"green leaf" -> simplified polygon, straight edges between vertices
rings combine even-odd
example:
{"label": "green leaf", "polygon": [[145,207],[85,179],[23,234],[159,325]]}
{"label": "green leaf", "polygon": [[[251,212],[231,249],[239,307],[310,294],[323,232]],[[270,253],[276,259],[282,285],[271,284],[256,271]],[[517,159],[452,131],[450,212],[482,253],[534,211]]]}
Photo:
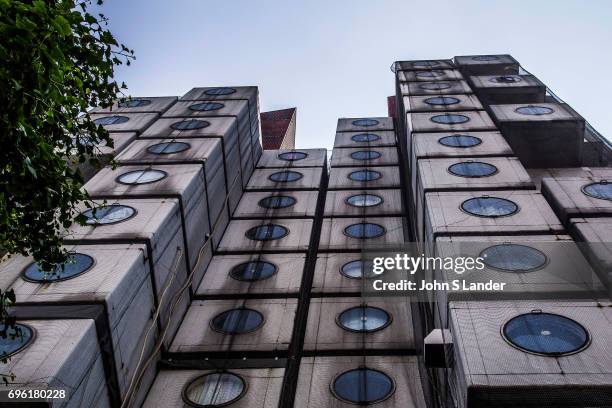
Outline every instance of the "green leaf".
{"label": "green leaf", "polygon": [[54,18],[54,25],[62,35],[66,36],[71,34],[72,30],[70,24],[66,19],[66,18],[61,15],[59,15]]}

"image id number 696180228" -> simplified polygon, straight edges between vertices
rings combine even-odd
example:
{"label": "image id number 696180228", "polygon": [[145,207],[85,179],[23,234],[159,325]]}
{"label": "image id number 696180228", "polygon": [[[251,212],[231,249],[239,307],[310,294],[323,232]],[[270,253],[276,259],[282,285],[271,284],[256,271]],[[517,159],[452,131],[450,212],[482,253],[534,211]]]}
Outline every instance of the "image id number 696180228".
{"label": "image id number 696180228", "polygon": [[17,388],[13,389],[8,389],[0,390],[0,404],[7,402],[43,402],[52,399],[58,400],[67,398],[69,393],[64,389],[22,389]]}

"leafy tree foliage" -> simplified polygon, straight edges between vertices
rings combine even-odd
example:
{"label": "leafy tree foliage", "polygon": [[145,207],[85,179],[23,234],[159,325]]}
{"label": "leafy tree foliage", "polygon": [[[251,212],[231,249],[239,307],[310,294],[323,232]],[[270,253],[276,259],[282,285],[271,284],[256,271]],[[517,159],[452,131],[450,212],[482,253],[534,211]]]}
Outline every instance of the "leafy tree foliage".
{"label": "leafy tree foliage", "polygon": [[[73,224],[77,202],[84,201],[90,208],[92,204],[85,192],[80,189],[84,179],[70,162],[96,164],[97,145],[113,145],[107,131],[92,121],[86,111],[93,106],[109,106],[125,86],[113,80],[115,67],[133,59],[133,51],[119,44],[107,28],[107,19],[101,14],[95,16],[88,11],[94,6],[90,1],[58,0],[0,0],[0,248],[14,254],[32,255],[44,270],[54,271],[56,264],[64,264],[68,258],[62,247],[61,230]],[[16,302],[13,290],[0,291],[0,338],[21,335],[10,312],[10,306]],[[1,374],[2,380],[6,383],[15,377],[11,374]],[[5,363],[8,357],[0,355],[0,362]]]}
{"label": "leafy tree foliage", "polygon": [[113,80],[115,67],[133,59],[133,51],[118,43],[108,28],[106,16],[99,14],[94,15],[92,9],[103,2],[64,0],[0,0],[0,141],[0,245],[9,252],[30,255],[46,270],[53,270],[55,264],[66,262],[67,255],[61,246],[62,242],[61,231],[72,223],[75,217],[77,202],[84,201],[92,205],[85,192],[80,189],[83,182],[81,174],[68,163],[67,158],[83,163],[88,161],[96,164],[97,145],[113,145],[108,132],[94,123],[86,112],[91,106],[110,106],[125,86]]}

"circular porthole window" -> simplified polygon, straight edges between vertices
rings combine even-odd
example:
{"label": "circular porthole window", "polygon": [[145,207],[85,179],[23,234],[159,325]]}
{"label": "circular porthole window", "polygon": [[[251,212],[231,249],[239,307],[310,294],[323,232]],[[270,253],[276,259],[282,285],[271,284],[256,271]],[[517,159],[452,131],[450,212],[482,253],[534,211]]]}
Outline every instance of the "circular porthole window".
{"label": "circular porthole window", "polygon": [[471,178],[488,177],[495,174],[499,171],[496,166],[487,163],[481,162],[462,162],[451,165],[447,170],[452,174],[457,176]]}
{"label": "circular porthole window", "polygon": [[381,153],[377,151],[369,150],[359,150],[361,151],[356,151],[351,153],[350,155],[352,159],[364,161],[367,160],[373,160],[377,159],[381,157]]}
{"label": "circular porthole window", "polygon": [[213,88],[209,89],[204,92],[206,95],[217,96],[229,95],[234,93],[238,91],[237,90],[233,88],[227,87],[220,87],[216,88]]}
{"label": "circular porthole window", "polygon": [[303,177],[302,173],[301,173],[294,171],[280,171],[274,173],[269,176],[269,180],[273,181],[274,182],[294,182],[301,179]]}
{"label": "circular porthole window", "polygon": [[461,208],[466,212],[472,215],[483,217],[488,217],[492,218],[512,215],[518,212],[518,206],[513,202],[506,199],[494,197],[479,197],[475,198],[472,198],[465,201],[461,204]]}
{"label": "circular porthole window", "polygon": [[363,239],[368,239],[375,238],[385,235],[385,229],[382,225],[371,223],[363,222],[361,223],[353,224],[346,227],[344,230],[344,234],[352,238]]}
{"label": "circular porthole window", "polygon": [[148,184],[156,182],[163,179],[168,176],[165,171],[153,169],[146,169],[144,170],[137,170],[124,173],[117,177],[117,180],[119,183],[132,185],[143,184]]}
{"label": "circular porthole window", "polygon": [[136,210],[131,207],[123,205],[110,205],[106,206],[102,206],[94,209],[88,209],[82,213],[86,218],[86,224],[91,225],[108,225],[118,223],[126,220],[132,217],[136,214]]}
{"label": "circular porthole window", "polygon": [[266,241],[280,239],[288,235],[288,230],[284,227],[279,225],[273,224],[267,224],[250,228],[245,234],[246,237],[252,240],[261,241]]}
{"label": "circular porthole window", "polygon": [[170,154],[182,152],[191,148],[190,144],[183,142],[177,142],[164,142],[153,145],[148,147],[147,150],[150,153],[160,155]]}
{"label": "circular porthole window", "polygon": [[476,56],[471,59],[475,61],[485,62],[496,61],[500,59],[498,56],[490,55],[484,55],[480,56]]}
{"label": "circular porthole window", "polygon": [[36,263],[32,263],[23,270],[22,275],[24,280],[32,282],[58,282],[74,278],[86,272],[93,266],[94,262],[93,258],[91,256],[80,253],[72,253],[68,255],[68,261],[64,264],[56,264],[52,271],[45,271]]}
{"label": "circular porthole window", "polygon": [[224,407],[237,401],[246,393],[246,382],[239,376],[235,374],[227,372],[220,372],[208,374],[198,377],[189,383],[184,389],[182,394],[184,402],[191,406],[201,408]]}
{"label": "circular porthole window", "polygon": [[280,153],[278,156],[279,159],[287,161],[296,161],[305,159],[308,155],[306,153],[298,151],[291,151],[293,152],[288,152]]}
{"label": "circular porthole window", "polygon": [[436,61],[416,61],[412,63],[413,67],[427,68],[432,67],[439,66],[440,64],[440,62]]}
{"label": "circular porthole window", "polygon": [[602,182],[593,183],[586,185],[582,189],[585,194],[594,198],[608,200],[612,200],[612,183],[605,181],[600,181]]}
{"label": "circular porthole window", "polygon": [[221,109],[225,107],[226,106],[222,103],[216,102],[199,102],[201,103],[196,103],[189,106],[189,109],[193,111],[213,111]]}
{"label": "circular porthole window", "polygon": [[431,97],[424,100],[425,103],[429,105],[439,106],[442,105],[444,106],[457,104],[461,101],[458,98],[445,96],[440,96],[436,97]]}
{"label": "circular porthole window", "polygon": [[367,194],[361,194],[353,195],[347,198],[346,201],[347,204],[356,207],[371,207],[379,205],[383,202],[383,198],[379,196],[374,194],[370,194],[366,193]]}
{"label": "circular porthole window", "polygon": [[263,324],[264,320],[263,316],[260,312],[246,308],[238,308],[236,309],[228,310],[218,315],[211,320],[211,326],[214,330],[222,333],[234,335],[247,333],[255,331]]}
{"label": "circular porthole window", "polygon": [[131,108],[147,106],[151,104],[151,101],[146,99],[129,99],[122,102],[118,103],[118,107],[123,108]]}
{"label": "circular porthole window", "polygon": [[431,82],[429,83],[424,83],[419,85],[419,89],[420,88],[424,90],[431,90],[433,91],[438,90],[442,90],[451,88],[451,84],[447,82]]}
{"label": "circular porthole window", "polygon": [[393,394],[395,387],[393,380],[387,375],[381,371],[371,369],[364,367],[359,368],[347,371],[337,376],[332,383],[332,392],[335,397],[345,402],[360,405],[368,405],[383,401],[388,398]]}
{"label": "circular porthole window", "polygon": [[439,70],[433,70],[429,71],[419,71],[414,74],[418,78],[428,78],[428,79],[432,78],[436,78],[440,77],[444,75],[444,72]]}
{"label": "circular porthole window", "polygon": [[368,133],[360,133],[352,136],[351,139],[355,142],[361,143],[368,142],[372,142],[380,140],[380,136],[376,134]]}
{"label": "circular porthole window", "polygon": [[502,331],[504,338],[512,345],[521,350],[531,353],[550,356],[561,356],[576,353],[587,347],[590,341],[589,333],[581,324],[569,318],[556,314],[537,312],[533,312],[514,317],[505,324]]}
{"label": "circular porthole window", "polygon": [[352,125],[357,126],[368,127],[378,125],[380,122],[378,120],[372,119],[358,119],[352,121]]}
{"label": "circular porthole window", "polygon": [[272,263],[264,261],[252,261],[244,263],[235,266],[230,272],[230,276],[234,279],[240,281],[253,282],[267,279],[274,275],[277,271],[277,267]]}
{"label": "circular porthole window", "polygon": [[191,119],[187,120],[173,123],[170,127],[175,130],[181,130],[179,131],[188,130],[195,130],[205,128],[211,125],[206,121],[195,119]]}
{"label": "circular porthole window", "polygon": [[366,333],[378,331],[383,329],[391,323],[391,316],[384,310],[379,308],[368,306],[358,306],[346,310],[339,314],[337,320],[338,325],[348,331]]}
{"label": "circular porthole window", "polygon": [[547,258],[545,254],[534,248],[525,245],[515,244],[500,244],[486,248],[478,255],[482,258],[485,265],[498,270],[512,272],[529,272],[537,270],[543,267],[547,262]]}
{"label": "circular porthole window", "polygon": [[261,207],[271,209],[277,209],[286,208],[292,206],[296,203],[296,199],[294,197],[279,195],[269,196],[262,199],[257,203]]}
{"label": "circular porthole window", "polygon": [[449,125],[460,124],[468,122],[470,118],[464,115],[458,114],[452,114],[448,113],[446,114],[436,115],[430,118],[432,122],[440,124],[445,124]]}
{"label": "circular porthole window", "polygon": [[368,279],[379,276],[373,272],[373,268],[372,261],[360,260],[356,260],[345,263],[341,268],[340,273],[346,277],[352,279]]}
{"label": "circular porthole window", "polygon": [[126,122],[129,121],[129,117],[116,115],[112,115],[114,116],[107,116],[95,119],[93,122],[98,125],[104,126],[108,125],[112,125],[121,124]]}
{"label": "circular porthole window", "polygon": [[0,337],[0,358],[6,359],[22,350],[33,341],[34,335],[34,329],[24,324],[16,323],[11,327],[6,328],[5,324],[0,324],[0,331],[6,331],[6,337]]}
{"label": "circular porthole window", "polygon": [[551,108],[542,106],[528,105],[530,106],[524,106],[520,107],[515,110],[518,113],[525,115],[547,115],[552,113],[555,111]]}
{"label": "circular porthole window", "polygon": [[372,181],[382,178],[382,174],[379,172],[373,170],[369,170],[365,169],[367,170],[361,170],[355,171],[349,174],[349,178],[350,180],[363,182]]}
{"label": "circular porthole window", "polygon": [[497,76],[490,79],[489,81],[495,83],[517,83],[522,81],[521,77],[517,75],[500,75],[502,76]]}
{"label": "circular porthole window", "polygon": [[481,144],[482,140],[477,137],[466,135],[457,134],[455,135],[451,135],[440,138],[438,141],[441,144],[448,147],[460,148],[464,148],[473,147]]}

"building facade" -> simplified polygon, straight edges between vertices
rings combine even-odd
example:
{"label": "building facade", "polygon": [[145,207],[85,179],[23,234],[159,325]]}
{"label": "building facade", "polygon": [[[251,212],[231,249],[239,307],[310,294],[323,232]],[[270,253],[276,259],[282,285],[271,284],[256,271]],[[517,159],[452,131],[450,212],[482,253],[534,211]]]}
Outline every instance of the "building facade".
{"label": "building facade", "polygon": [[[82,209],[88,222],[67,228],[66,243],[74,262],[50,272],[41,271],[29,258],[14,257],[2,266],[0,288],[14,288],[18,304],[13,308],[22,335],[0,342],[9,363],[1,369],[16,376],[12,388],[64,389],[66,398],[48,402],[51,406],[238,407],[320,408],[365,405],[380,407],[612,407],[611,307],[607,290],[612,256],[612,176],[610,143],[509,55],[480,55],[441,60],[395,62],[394,117],[339,118],[330,160],[325,149],[263,149],[257,87],[194,88],[180,98],[134,98],[107,109],[94,109],[92,117],[111,132],[117,166],[100,169],[84,187],[101,206]],[[392,249],[447,256],[484,255],[487,277],[503,277],[511,283],[503,296],[473,297],[450,290],[423,297],[371,293],[371,251]],[[432,276],[443,282],[445,271],[431,270]]]}
{"label": "building facade", "polygon": [[297,108],[289,108],[280,110],[264,112],[261,113],[262,145],[264,150],[287,149],[291,149],[295,148],[296,125],[297,113]]}

